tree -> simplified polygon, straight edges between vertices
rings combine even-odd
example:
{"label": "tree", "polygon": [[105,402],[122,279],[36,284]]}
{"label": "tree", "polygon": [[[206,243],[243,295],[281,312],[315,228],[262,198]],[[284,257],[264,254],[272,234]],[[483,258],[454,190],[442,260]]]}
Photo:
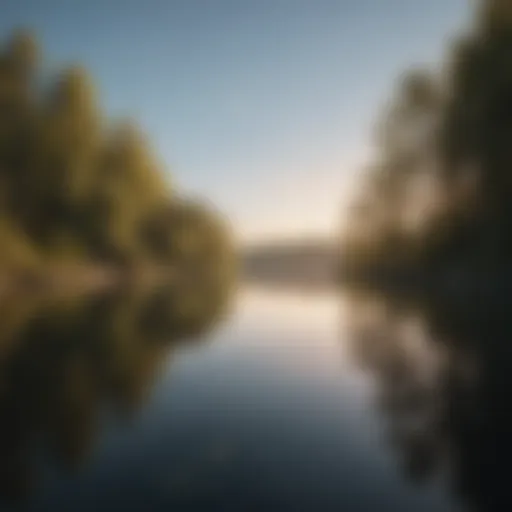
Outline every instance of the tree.
{"label": "tree", "polygon": [[504,0],[485,0],[477,8],[474,26],[452,48],[442,74],[412,72],[401,85],[395,98],[379,126],[376,159],[368,180],[364,183],[358,205],[364,204],[368,238],[350,242],[346,236],[346,250],[356,254],[372,252],[372,261],[361,262],[361,266],[388,268],[386,262],[395,258],[395,254],[407,255],[406,263],[402,257],[393,268],[409,266],[415,273],[455,265],[485,266],[489,269],[497,263],[506,264],[512,255],[512,154],[509,143],[512,132],[512,69],[509,63],[512,50],[512,10],[509,2]]}
{"label": "tree", "polygon": [[[61,71],[55,79],[43,84],[41,78],[42,65],[35,40],[27,33],[21,32],[14,35],[0,53],[0,217],[2,229],[8,240],[19,236],[20,242],[7,244],[4,259],[9,259],[9,250],[16,252],[19,246],[28,245],[27,253],[36,253],[42,262],[58,259],[90,260],[102,263],[138,265],[169,265],[177,263],[176,248],[185,243],[172,188],[144,135],[132,122],[109,123],[101,111],[91,79],[81,67],[74,67]],[[213,219],[214,214],[203,208],[201,221],[205,226],[193,236],[204,238],[201,250],[208,250],[206,241],[215,232],[219,238],[225,227]],[[161,241],[168,248],[155,250],[155,240],[149,240],[144,233],[148,225],[158,223]],[[210,253],[210,261],[215,262],[215,253]],[[226,250],[229,243],[223,233]],[[173,211],[173,215],[166,215],[169,208]],[[168,219],[169,225],[161,226]]]}

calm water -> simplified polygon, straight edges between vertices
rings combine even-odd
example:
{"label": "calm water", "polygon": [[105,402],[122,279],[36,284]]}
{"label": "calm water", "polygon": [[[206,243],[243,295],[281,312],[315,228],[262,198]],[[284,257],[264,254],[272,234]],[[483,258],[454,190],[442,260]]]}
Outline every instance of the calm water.
{"label": "calm water", "polygon": [[[37,353],[42,341],[32,341],[29,357],[17,346],[2,350],[5,371],[12,382],[3,393],[1,440],[1,491],[7,496],[2,509],[88,511],[136,510],[307,511],[433,511],[456,510],[454,495],[438,472],[428,479],[416,479],[400,447],[393,440],[393,421],[383,408],[387,379],[376,367],[370,339],[371,327],[380,334],[379,308],[355,307],[353,302],[329,292],[301,293],[251,288],[241,291],[232,314],[210,333],[182,343],[154,344],[150,352],[122,348],[122,357],[116,356],[115,370],[106,370],[102,360],[113,356],[99,345],[96,352],[69,356],[69,336],[83,337],[85,328],[67,327],[68,318],[79,314],[71,306],[68,311],[53,310],[65,335]],[[412,374],[420,376],[422,366],[437,367],[425,354]],[[39,328],[38,337],[48,341],[48,330]],[[91,378],[91,367],[103,376]],[[130,337],[129,324],[123,336]]]}

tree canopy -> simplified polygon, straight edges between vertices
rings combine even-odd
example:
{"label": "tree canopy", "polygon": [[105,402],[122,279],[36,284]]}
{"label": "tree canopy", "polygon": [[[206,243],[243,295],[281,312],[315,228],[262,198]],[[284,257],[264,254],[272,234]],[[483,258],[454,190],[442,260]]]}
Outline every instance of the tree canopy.
{"label": "tree canopy", "polygon": [[0,264],[9,267],[23,267],[67,259],[123,265],[176,265],[185,252],[206,251],[203,255],[213,267],[225,264],[220,260],[229,253],[230,242],[226,225],[216,212],[201,205],[192,206],[191,201],[178,193],[141,130],[130,120],[109,120],[102,112],[93,83],[84,69],[76,66],[61,70],[54,76],[48,76],[39,47],[30,33],[19,31],[0,50],[0,241],[4,243]]}
{"label": "tree canopy", "polygon": [[351,209],[351,219],[343,236],[344,252],[344,267],[347,272],[365,270],[393,271],[437,269],[451,265],[488,266],[507,263],[512,254],[512,155],[509,144],[512,127],[512,74],[510,64],[512,52],[512,13],[510,2],[502,0],[482,0],[475,12],[474,24],[448,49],[446,61],[436,70],[412,70],[400,82],[396,92],[378,125],[375,160],[367,171],[361,190]]}

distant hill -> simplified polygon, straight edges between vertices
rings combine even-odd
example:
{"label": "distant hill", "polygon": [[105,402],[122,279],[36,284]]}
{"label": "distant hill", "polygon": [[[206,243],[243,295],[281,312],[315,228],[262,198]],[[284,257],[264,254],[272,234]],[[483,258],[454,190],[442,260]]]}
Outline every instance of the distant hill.
{"label": "distant hill", "polygon": [[243,248],[241,256],[241,267],[242,279],[249,282],[257,282],[267,284],[303,286],[329,286],[334,283],[336,270],[337,256],[337,248],[333,242],[326,240],[299,240],[264,244]]}

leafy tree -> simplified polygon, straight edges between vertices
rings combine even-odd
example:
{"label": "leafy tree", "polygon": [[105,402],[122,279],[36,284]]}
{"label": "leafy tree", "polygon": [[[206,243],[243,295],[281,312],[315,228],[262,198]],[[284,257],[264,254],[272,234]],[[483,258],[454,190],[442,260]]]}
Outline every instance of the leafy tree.
{"label": "leafy tree", "polygon": [[[352,223],[344,237],[346,252],[356,255],[351,261],[352,268],[388,269],[391,260],[393,272],[434,270],[454,266],[483,266],[489,269],[497,263],[506,265],[512,255],[512,210],[510,199],[512,192],[512,158],[508,143],[512,132],[512,69],[509,62],[512,51],[512,11],[510,2],[503,0],[487,0],[480,2],[472,29],[456,42],[441,73],[414,72],[408,75],[379,126],[375,160],[354,211],[357,216],[363,209],[366,237],[351,237]],[[362,258],[360,254],[371,254],[370,260]]]}
{"label": "leafy tree", "polygon": [[[148,142],[138,128],[131,122],[109,123],[101,111],[93,85],[85,70],[79,67],[66,68],[53,79],[41,80],[44,68],[35,39],[25,32],[18,32],[0,52],[0,240],[5,241],[3,261],[18,260],[20,264],[37,256],[40,262],[67,260],[95,261],[99,263],[166,266],[187,262],[176,254],[187,245],[186,237],[203,238],[194,242],[197,250],[210,251],[207,258],[213,266],[220,253],[210,250],[212,236],[223,242],[225,251],[230,245],[224,225],[213,219],[215,215],[197,204],[194,215],[184,199],[175,206],[174,192]],[[188,214],[192,228],[189,232],[181,226]],[[26,245],[26,256],[20,258],[19,253]]]}

